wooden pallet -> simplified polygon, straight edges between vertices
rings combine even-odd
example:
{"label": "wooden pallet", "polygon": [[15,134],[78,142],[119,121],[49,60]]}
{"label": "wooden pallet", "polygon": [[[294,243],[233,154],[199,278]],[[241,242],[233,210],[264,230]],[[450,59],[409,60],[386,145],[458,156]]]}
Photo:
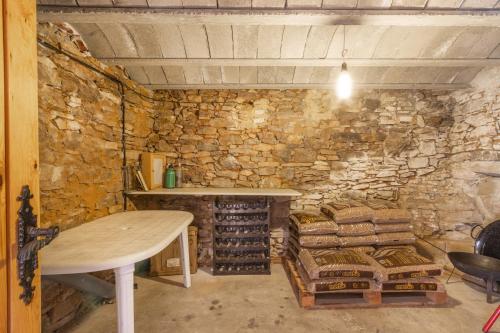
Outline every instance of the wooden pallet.
{"label": "wooden pallet", "polygon": [[306,309],[345,308],[364,308],[387,307],[398,307],[439,306],[446,304],[448,299],[445,291],[433,291],[421,292],[399,291],[382,292],[379,290],[372,290],[345,292],[312,293],[307,290],[299,274],[294,261],[288,258],[283,258],[283,264],[284,268],[297,299],[300,306]]}
{"label": "wooden pallet", "polygon": [[312,293],[307,290],[299,274],[296,266],[294,262],[288,258],[284,258],[283,263],[284,268],[298,301],[300,306],[307,309],[320,308],[342,308],[355,307],[372,306],[380,303],[380,292],[372,290],[346,292]]}
{"label": "wooden pallet", "polygon": [[405,291],[391,292],[387,292],[383,291],[381,294],[381,299],[382,303],[381,306],[391,306],[395,307],[399,306],[404,307],[432,306],[437,306],[444,305],[448,302],[448,297],[446,291],[437,291],[417,292]]}

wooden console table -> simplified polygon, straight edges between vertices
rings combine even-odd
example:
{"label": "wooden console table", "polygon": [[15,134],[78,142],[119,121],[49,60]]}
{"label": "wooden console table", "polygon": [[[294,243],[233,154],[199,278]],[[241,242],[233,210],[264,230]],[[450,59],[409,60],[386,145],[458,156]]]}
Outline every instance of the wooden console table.
{"label": "wooden console table", "polygon": [[165,188],[151,190],[149,191],[130,191],[126,193],[131,196],[138,195],[143,195],[188,196],[254,196],[277,197],[297,197],[303,195],[299,192],[292,189],[281,189],[259,188],[213,188],[209,187],[197,188],[182,187],[182,188],[165,189]]}
{"label": "wooden console table", "polygon": [[180,237],[182,263],[185,288],[190,287],[191,283],[189,264],[188,237],[187,228],[193,220],[193,214],[184,211],[162,210],[145,210],[141,211],[130,211],[110,215],[65,231],[39,252],[41,260],[41,267],[42,275],[51,275],[85,273],[113,269],[115,274],[118,327],[118,333],[134,333],[133,275],[135,263],[153,256],[162,250],[178,237]]}

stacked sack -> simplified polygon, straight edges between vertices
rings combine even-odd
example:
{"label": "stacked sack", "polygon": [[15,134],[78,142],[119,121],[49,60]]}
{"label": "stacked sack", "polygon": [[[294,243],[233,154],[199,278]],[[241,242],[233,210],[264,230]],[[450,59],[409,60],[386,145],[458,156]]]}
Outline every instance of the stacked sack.
{"label": "stacked sack", "polygon": [[370,259],[376,271],[376,278],[382,292],[413,291],[421,292],[426,291],[444,291],[443,285],[438,282],[436,278],[442,274],[442,267],[436,264],[429,259],[418,254],[413,247],[403,246],[385,246],[378,249],[370,255]]}
{"label": "stacked sack", "polygon": [[289,247],[292,254],[297,258],[301,248],[330,248],[339,246],[338,238],[336,234],[338,230],[338,225],[331,219],[324,215],[308,212],[297,212],[290,215],[290,223],[289,228],[290,232],[289,241]]}
{"label": "stacked sack", "polygon": [[299,251],[297,263],[297,268],[300,276],[307,290],[312,293],[331,292],[342,292],[372,290],[377,286],[376,277],[376,271],[377,267],[373,265],[368,255],[360,251],[348,248],[312,249],[304,248]]}
{"label": "stacked sack", "polygon": [[373,211],[372,221],[374,224],[374,229],[377,236],[377,245],[402,245],[415,243],[416,238],[412,231],[411,220],[411,216],[408,211],[401,209],[379,209]]}
{"label": "stacked sack", "polygon": [[321,206],[321,212],[335,221],[338,226],[338,231],[337,233],[340,247],[367,246],[377,245],[377,238],[375,235],[375,227],[371,220],[373,216],[373,210],[369,207],[365,206],[354,201],[347,203],[332,202]]}
{"label": "stacked sack", "polygon": [[308,291],[314,293],[320,292],[378,290],[390,292],[399,291],[440,291],[444,288],[436,279],[442,272],[442,267],[435,264],[429,259],[419,255],[412,245],[416,240],[410,223],[411,215],[405,210],[399,209],[396,204],[388,201],[373,199],[368,201],[345,198],[321,206],[321,213],[297,212],[290,215],[289,251],[295,257],[298,271]]}
{"label": "stacked sack", "polygon": [[331,202],[321,206],[321,211],[326,215],[334,220],[338,224],[339,228],[338,233],[340,246],[344,247],[351,246],[396,245],[400,245],[413,244],[416,240],[411,228],[411,216],[409,212],[405,210],[396,208],[395,204],[387,201],[379,200],[362,201],[361,200],[347,200]]}
{"label": "stacked sack", "polygon": [[[295,257],[299,274],[308,291],[313,293],[372,290],[376,285],[376,268],[365,253],[374,250],[373,248],[360,247],[340,248],[345,243],[340,241],[339,232],[343,235],[355,233],[357,235],[367,235],[359,227],[363,229],[361,225],[353,227],[346,223],[344,227],[340,224],[335,223],[332,218],[325,215],[308,212],[297,212],[290,215],[289,251]],[[355,245],[356,241],[351,243]]]}

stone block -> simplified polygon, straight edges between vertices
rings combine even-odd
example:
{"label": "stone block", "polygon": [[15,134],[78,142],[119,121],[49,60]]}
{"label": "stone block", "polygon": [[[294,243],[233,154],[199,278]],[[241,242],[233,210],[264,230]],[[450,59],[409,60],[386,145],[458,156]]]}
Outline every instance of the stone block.
{"label": "stone block", "polygon": [[408,161],[408,167],[414,169],[424,168],[428,166],[429,162],[429,159],[426,157],[413,157],[415,158],[410,158]]}

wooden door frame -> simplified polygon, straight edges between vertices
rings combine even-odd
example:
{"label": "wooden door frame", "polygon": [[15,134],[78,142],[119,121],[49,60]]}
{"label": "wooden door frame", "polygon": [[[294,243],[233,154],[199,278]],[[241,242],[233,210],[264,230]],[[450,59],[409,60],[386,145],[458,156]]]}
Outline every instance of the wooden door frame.
{"label": "wooden door frame", "polygon": [[3,180],[0,186],[0,218],[0,239],[1,243],[0,258],[0,332],[21,333],[41,332],[41,293],[40,270],[37,270],[33,284],[36,289],[31,303],[27,305],[18,297],[23,291],[19,285],[17,271],[17,214],[20,204],[16,199],[20,194],[23,185],[29,185],[34,198],[30,200],[36,214],[40,215],[39,192],[38,116],[37,44],[36,39],[36,0],[0,0],[2,8],[2,74],[2,100],[0,133],[1,137],[0,150],[0,170]]}
{"label": "wooden door frame", "polygon": [[0,34],[1,38],[0,47],[0,91],[2,92],[0,95],[0,174],[0,332],[7,332],[7,324],[8,320],[7,307],[8,300],[7,289],[7,238],[6,209],[5,162],[5,110],[4,97],[5,93],[4,86],[4,69],[3,24],[3,2],[0,1],[0,24]]}

